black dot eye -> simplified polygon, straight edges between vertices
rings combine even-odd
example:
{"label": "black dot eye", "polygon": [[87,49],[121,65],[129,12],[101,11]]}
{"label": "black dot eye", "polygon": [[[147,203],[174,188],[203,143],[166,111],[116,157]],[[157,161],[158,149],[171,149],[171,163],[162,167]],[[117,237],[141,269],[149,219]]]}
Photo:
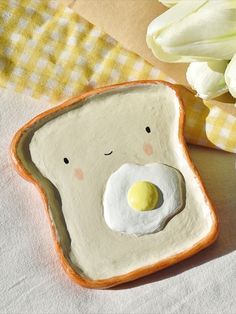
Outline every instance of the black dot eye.
{"label": "black dot eye", "polygon": [[149,126],[148,125],[145,129],[147,133],[151,133],[151,130]]}
{"label": "black dot eye", "polygon": [[69,164],[69,162],[68,158],[65,157],[64,159],[64,163],[67,164]]}

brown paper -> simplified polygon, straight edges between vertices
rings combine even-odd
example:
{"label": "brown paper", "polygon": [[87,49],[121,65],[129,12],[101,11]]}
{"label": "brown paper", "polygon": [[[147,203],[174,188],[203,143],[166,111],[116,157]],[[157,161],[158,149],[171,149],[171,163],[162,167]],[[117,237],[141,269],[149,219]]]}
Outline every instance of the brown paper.
{"label": "brown paper", "polygon": [[72,1],[64,0],[64,3],[69,3],[71,8],[72,8],[78,13],[89,21],[98,26],[121,43],[126,48],[135,52],[142,57],[161,70],[180,84],[187,84],[185,77],[186,65],[184,64],[172,64],[164,63],[155,58],[146,44],[146,33],[147,27],[152,20],[166,10],[166,8],[156,0],[86,0]]}

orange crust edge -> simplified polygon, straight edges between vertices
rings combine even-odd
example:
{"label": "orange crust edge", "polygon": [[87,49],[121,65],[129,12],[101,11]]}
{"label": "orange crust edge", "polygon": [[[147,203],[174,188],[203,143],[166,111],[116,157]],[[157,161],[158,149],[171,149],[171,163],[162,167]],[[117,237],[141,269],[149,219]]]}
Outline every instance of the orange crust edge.
{"label": "orange crust edge", "polygon": [[[153,273],[168,267],[188,258],[207,247],[215,241],[219,232],[219,225],[215,210],[211,202],[197,170],[190,158],[184,136],[184,123],[185,119],[184,106],[182,99],[177,88],[173,84],[159,80],[140,80],[138,81],[128,82],[102,87],[85,93],[79,96],[74,97],[64,102],[60,105],[46,111],[38,115],[22,127],[15,135],[11,144],[11,156],[15,167],[17,171],[21,176],[35,185],[38,189],[44,202],[45,208],[50,225],[55,246],[62,265],[66,272],[74,282],[79,284],[84,287],[99,289],[107,288],[134,280]],[[197,179],[205,199],[205,201],[210,209],[212,221],[212,225],[211,229],[207,235],[188,249],[163,260],[148,266],[143,267],[123,275],[101,280],[94,280],[80,276],[69,264],[61,246],[57,239],[55,226],[52,223],[49,212],[48,201],[45,192],[34,178],[24,167],[17,154],[17,146],[25,130],[29,128],[38,121],[48,115],[59,111],[64,108],[72,105],[89,97],[121,87],[130,87],[146,84],[163,84],[174,90],[179,102],[180,115],[179,118],[179,130],[178,134],[179,140],[185,155],[186,160],[193,171]]]}

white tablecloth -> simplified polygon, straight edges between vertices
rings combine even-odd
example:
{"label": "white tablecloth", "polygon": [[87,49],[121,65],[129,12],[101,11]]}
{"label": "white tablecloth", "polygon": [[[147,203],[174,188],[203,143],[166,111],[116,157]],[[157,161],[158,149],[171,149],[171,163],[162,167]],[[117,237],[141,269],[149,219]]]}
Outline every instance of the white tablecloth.
{"label": "white tablecloth", "polygon": [[236,313],[236,184],[235,155],[192,147],[191,154],[199,169],[210,195],[215,203],[221,222],[221,232],[218,242],[209,248],[190,259],[168,269],[132,283],[108,290],[91,290],[83,288],[71,282],[62,269],[54,249],[49,227],[44,210],[42,201],[35,187],[18,176],[12,166],[9,154],[9,145],[15,131],[32,117],[49,107],[46,102],[40,101],[5,90],[0,90],[0,313],[152,313],[180,313],[185,314],[202,313]]}

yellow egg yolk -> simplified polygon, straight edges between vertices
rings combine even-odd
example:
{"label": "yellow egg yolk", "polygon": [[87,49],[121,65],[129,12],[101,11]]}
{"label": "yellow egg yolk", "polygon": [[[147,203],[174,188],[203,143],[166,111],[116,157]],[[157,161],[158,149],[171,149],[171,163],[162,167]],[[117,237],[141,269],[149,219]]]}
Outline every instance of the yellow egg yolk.
{"label": "yellow egg yolk", "polygon": [[156,208],[158,201],[158,191],[155,185],[149,182],[145,181],[136,181],[130,188],[127,195],[128,201],[129,206],[134,209],[140,211],[147,211]]}

